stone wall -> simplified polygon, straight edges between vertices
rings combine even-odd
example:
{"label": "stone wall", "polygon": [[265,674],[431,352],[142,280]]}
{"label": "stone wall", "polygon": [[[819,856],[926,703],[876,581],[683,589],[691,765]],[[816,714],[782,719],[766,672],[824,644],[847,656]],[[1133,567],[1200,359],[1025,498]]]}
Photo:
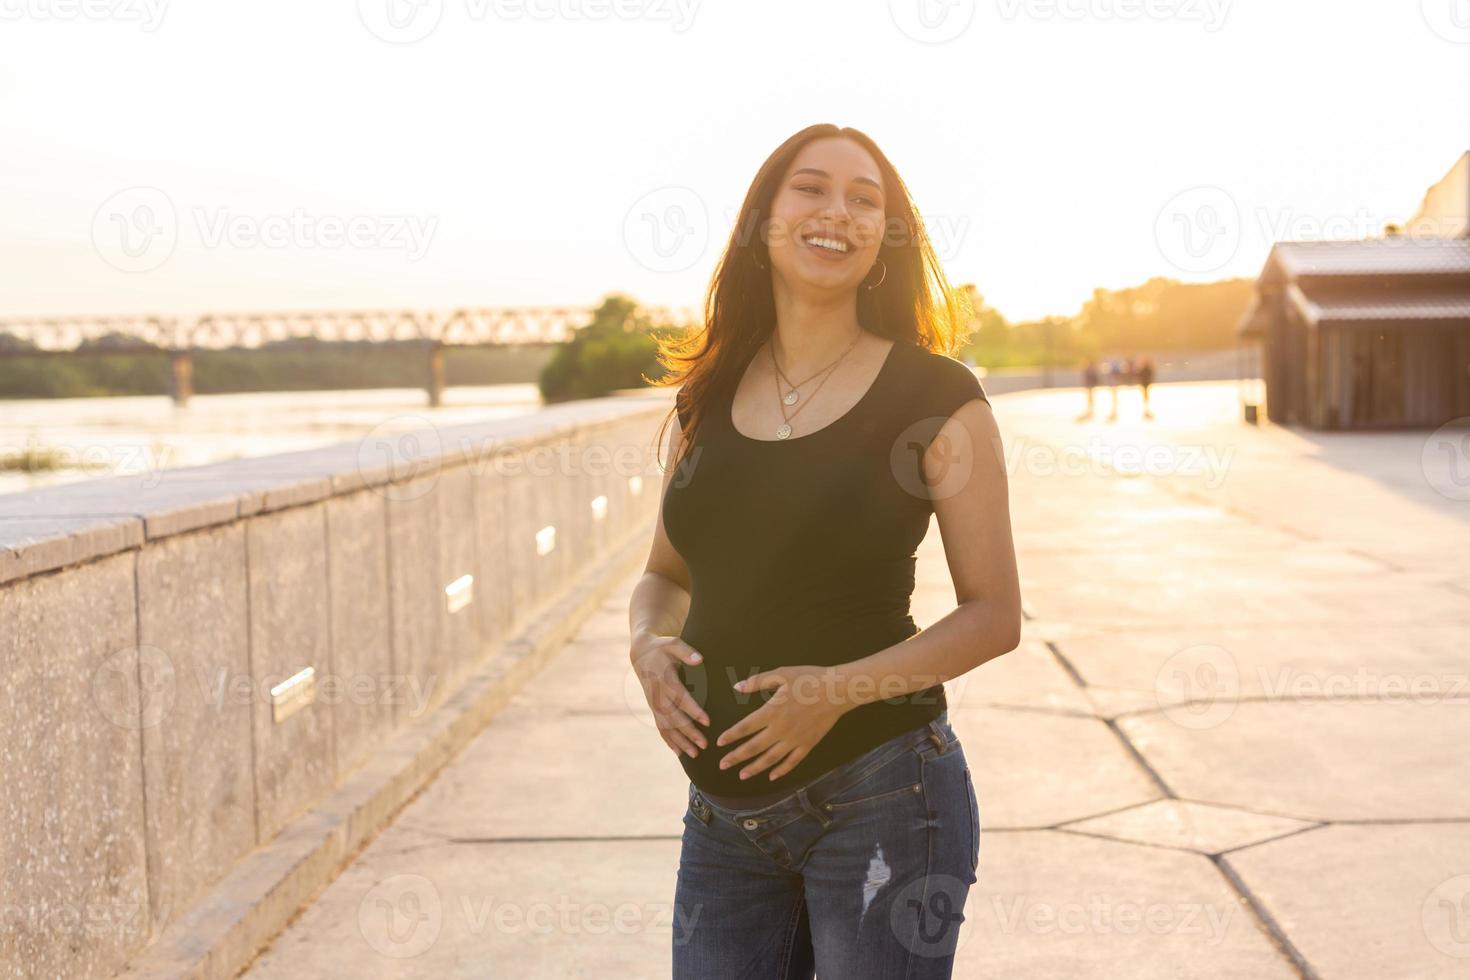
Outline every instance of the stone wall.
{"label": "stone wall", "polygon": [[9,696],[0,755],[0,977],[108,977],[251,852],[313,807],[394,733],[436,709],[468,675],[609,550],[652,527],[661,480],[652,438],[669,405],[655,396],[606,398],[549,407],[530,416],[491,423],[405,431],[386,425],[362,440],[311,451],[73,484],[0,497],[0,683]]}

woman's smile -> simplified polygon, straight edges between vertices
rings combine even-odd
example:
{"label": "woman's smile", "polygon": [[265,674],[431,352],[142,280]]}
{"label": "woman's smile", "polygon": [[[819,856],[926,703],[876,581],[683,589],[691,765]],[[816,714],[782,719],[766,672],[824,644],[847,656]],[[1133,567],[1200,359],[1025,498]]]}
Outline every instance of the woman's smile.
{"label": "woman's smile", "polygon": [[816,233],[802,237],[804,248],[825,261],[842,262],[851,258],[856,252],[855,248],[846,238],[836,235]]}

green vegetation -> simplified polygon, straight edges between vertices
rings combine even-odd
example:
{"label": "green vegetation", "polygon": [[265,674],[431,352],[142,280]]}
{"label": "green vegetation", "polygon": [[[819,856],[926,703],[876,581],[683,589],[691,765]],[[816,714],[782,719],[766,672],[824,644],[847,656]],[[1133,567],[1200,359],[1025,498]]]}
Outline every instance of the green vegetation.
{"label": "green vegetation", "polygon": [[[969,344],[961,353],[986,368],[1077,364],[1081,359],[1105,352],[1229,349],[1235,343],[1234,326],[1250,301],[1254,282],[1245,278],[1198,285],[1157,277],[1137,287],[1113,291],[1098,289],[1077,315],[1011,324],[985,301],[973,285],[960,286],[959,297],[974,325]],[[640,387],[665,372],[657,357],[654,331],[687,329],[689,324],[654,323],[632,298],[615,293],[605,299],[571,341],[556,348],[451,348],[445,351],[446,381],[450,386],[537,382],[546,402],[598,396],[619,389]],[[420,387],[426,382],[427,359],[413,348],[370,344],[319,346],[298,342],[250,351],[195,352],[194,385],[196,393]],[[121,342],[112,337],[99,339],[84,349],[92,355],[0,356],[0,399],[167,394],[171,370],[166,353],[99,353]],[[0,350],[20,350],[21,341],[0,336]]]}
{"label": "green vegetation", "polygon": [[648,315],[640,312],[635,300],[620,294],[607,296],[594,313],[591,324],[578,330],[572,340],[560,348],[542,373],[540,384],[543,399],[548,402],[605,395],[616,389],[644,387],[648,378],[661,377],[664,372],[658,361],[653,331],[664,329],[687,329],[689,325],[654,323]]}
{"label": "green vegetation", "polygon": [[972,284],[959,289],[977,324],[965,353],[986,368],[1075,364],[1084,358],[1106,352],[1230,349],[1235,343],[1234,327],[1248,305],[1255,286],[1251,279],[1236,279],[1204,284],[1188,284],[1157,276],[1140,286],[1114,291],[1098,289],[1077,315],[1010,324],[999,313],[987,305]]}
{"label": "green vegetation", "polygon": [[55,448],[42,446],[30,441],[26,446],[20,449],[0,450],[0,472],[23,472],[28,473],[78,469],[106,469],[105,464],[76,458],[74,454]]}
{"label": "green vegetation", "polygon": [[[313,348],[299,343],[279,349],[266,348],[250,351],[197,351],[194,356],[194,386],[198,394],[269,391],[423,387],[427,369],[427,358],[412,348],[370,344]],[[170,365],[166,353],[0,356],[0,399],[166,394],[170,389]],[[446,382],[451,385],[487,385],[505,383],[533,383],[553,352],[551,348],[451,348],[445,351]]]}

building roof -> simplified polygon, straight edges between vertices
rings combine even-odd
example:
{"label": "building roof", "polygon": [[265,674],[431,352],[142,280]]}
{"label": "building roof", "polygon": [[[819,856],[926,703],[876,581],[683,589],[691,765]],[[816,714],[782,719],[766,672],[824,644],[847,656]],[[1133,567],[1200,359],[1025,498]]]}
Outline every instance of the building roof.
{"label": "building roof", "polygon": [[1277,243],[1273,248],[1261,277],[1262,283],[1317,277],[1393,276],[1470,276],[1470,238],[1431,238],[1402,235],[1361,241],[1306,241]]}
{"label": "building roof", "polygon": [[1310,293],[1294,283],[1286,291],[1286,296],[1295,306],[1308,326],[1320,326],[1325,324],[1424,321],[1470,323],[1470,283],[1458,289],[1439,288],[1409,292],[1364,286],[1351,292]]}

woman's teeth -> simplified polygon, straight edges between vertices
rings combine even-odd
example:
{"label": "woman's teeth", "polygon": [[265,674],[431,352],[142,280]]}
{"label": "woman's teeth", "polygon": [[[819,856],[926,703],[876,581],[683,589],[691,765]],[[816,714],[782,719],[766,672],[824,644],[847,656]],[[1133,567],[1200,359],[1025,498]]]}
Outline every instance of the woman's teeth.
{"label": "woman's teeth", "polygon": [[844,254],[848,252],[848,248],[847,244],[838,240],[819,237],[812,237],[805,240],[809,243],[808,244],[828,250]]}

